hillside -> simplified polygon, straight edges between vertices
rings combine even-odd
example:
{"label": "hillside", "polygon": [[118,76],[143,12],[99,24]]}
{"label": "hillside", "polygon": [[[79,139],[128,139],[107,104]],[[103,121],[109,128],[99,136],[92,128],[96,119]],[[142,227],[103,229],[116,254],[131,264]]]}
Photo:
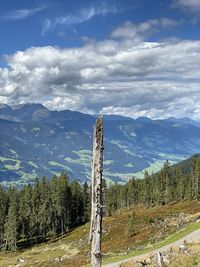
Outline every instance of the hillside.
{"label": "hillside", "polygon": [[195,159],[199,159],[200,158],[200,154],[194,154],[194,155],[176,164],[176,167],[181,167],[182,169],[184,174],[188,174],[191,173],[191,169],[192,163]]}
{"label": "hillside", "polygon": [[[198,201],[184,201],[177,204],[162,206],[164,207],[145,208],[141,206],[133,208],[121,209],[114,213],[113,217],[105,217],[103,223],[103,245],[102,247],[104,262],[114,261],[140,254],[146,251],[150,251],[156,247],[162,246],[180,238],[196,229],[200,229],[200,224],[195,221],[199,218],[200,204]],[[21,266],[57,266],[58,257],[60,256],[62,260],[58,266],[75,266],[79,267],[89,262],[90,254],[88,240],[90,223],[78,228],[62,237],[54,238],[43,244],[32,247],[32,248],[14,253],[15,252],[0,253],[0,264],[4,267],[18,263]],[[132,215],[134,210],[134,223],[132,233],[127,232],[129,223],[129,219]],[[23,258],[24,263],[19,263],[19,258]]]}
{"label": "hillside", "polygon": [[143,264],[147,264],[143,266],[155,267],[158,259],[158,253],[161,253],[164,262],[164,266],[171,267],[177,267],[181,266],[184,267],[188,267],[199,266],[200,260],[200,251],[199,253],[200,245],[199,241],[200,237],[200,229],[199,229],[187,235],[180,239],[162,247],[146,253],[136,256],[130,257],[132,258],[127,260],[123,260],[120,262],[112,263],[104,266],[107,267],[136,267],[140,266],[139,263]]}
{"label": "hillside", "polygon": [[[6,105],[0,105],[0,182],[6,186],[14,183],[20,186],[25,183],[30,182],[37,176],[41,177],[44,175],[49,178],[55,174],[59,174],[63,170],[67,171],[71,178],[82,182],[90,179],[91,156],[92,140],[92,127],[95,121],[95,116],[85,114],[68,110],[62,111],[51,111],[39,104],[27,104],[10,107]],[[150,172],[159,170],[166,158],[172,163],[177,162],[195,153],[199,153],[200,149],[200,132],[199,123],[188,119],[153,120],[143,117],[135,119],[119,116],[104,116],[105,146],[104,169],[104,177],[108,180],[120,182],[124,182],[132,176],[143,177],[143,170],[147,168]]]}

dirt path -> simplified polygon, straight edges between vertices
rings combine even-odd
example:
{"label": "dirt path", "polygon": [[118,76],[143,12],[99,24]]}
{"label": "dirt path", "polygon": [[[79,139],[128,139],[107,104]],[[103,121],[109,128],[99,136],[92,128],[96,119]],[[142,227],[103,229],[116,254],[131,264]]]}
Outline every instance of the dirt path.
{"label": "dirt path", "polygon": [[102,266],[105,267],[119,267],[120,264],[131,260],[135,261],[139,261],[151,256],[152,254],[156,254],[158,251],[163,252],[169,250],[172,246],[172,248],[175,247],[180,246],[184,241],[185,240],[188,242],[192,242],[199,241],[200,239],[200,229],[199,229],[195,231],[176,241],[162,247],[140,255],[131,257],[127,259],[112,263],[104,265]]}

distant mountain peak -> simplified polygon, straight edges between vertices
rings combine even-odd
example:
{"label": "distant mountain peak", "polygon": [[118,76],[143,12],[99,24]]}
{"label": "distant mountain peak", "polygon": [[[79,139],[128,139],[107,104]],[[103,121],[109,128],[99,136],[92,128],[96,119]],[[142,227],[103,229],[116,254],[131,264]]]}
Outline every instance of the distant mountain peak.
{"label": "distant mountain peak", "polygon": [[139,117],[135,120],[137,121],[146,122],[150,122],[153,120],[148,117],[142,116],[140,117]]}
{"label": "distant mountain peak", "polygon": [[35,108],[39,109],[37,108],[48,110],[46,107],[39,103],[24,103],[26,104],[21,104],[12,106],[10,107],[14,110],[17,110],[25,108],[32,108],[37,109]]}
{"label": "distant mountain peak", "polygon": [[[92,127],[95,122],[95,116],[85,114],[80,112],[68,110],[56,111],[49,110],[39,103],[29,104],[15,105],[16,110],[6,106],[0,110],[0,155],[2,159],[0,162],[0,183],[8,185],[14,182],[19,186],[27,182],[32,182],[36,176],[40,177],[42,176],[51,177],[58,174],[63,171],[67,171],[70,177],[81,181],[90,180],[91,172],[92,140]],[[115,181],[124,182],[133,177],[139,177],[143,178],[144,169],[154,173],[160,169],[166,159],[174,163],[191,155],[200,151],[200,127],[187,123],[175,122],[176,118],[172,118],[173,121],[161,120],[154,120],[147,117],[140,117],[135,119],[117,115],[104,115],[105,143],[105,177],[110,180]]]}
{"label": "distant mountain peak", "polygon": [[10,107],[6,104],[1,103],[3,104],[1,104],[0,102],[0,109],[8,108]]}
{"label": "distant mountain peak", "polygon": [[166,119],[167,121],[174,122],[182,123],[192,125],[198,127],[200,127],[200,122],[198,121],[196,121],[188,117],[177,118],[173,117],[168,117],[170,118]]}
{"label": "distant mountain peak", "polygon": [[[104,120],[111,121],[121,121],[132,120],[132,118],[130,117],[128,117],[120,115],[113,115],[109,114],[111,115],[105,115],[103,116]],[[96,119],[98,115],[95,115]]]}

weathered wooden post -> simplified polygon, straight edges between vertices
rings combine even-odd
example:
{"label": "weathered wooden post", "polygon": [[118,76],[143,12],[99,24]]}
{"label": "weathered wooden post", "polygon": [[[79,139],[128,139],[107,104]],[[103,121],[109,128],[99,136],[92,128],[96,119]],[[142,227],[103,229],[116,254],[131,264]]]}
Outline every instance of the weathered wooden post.
{"label": "weathered wooden post", "polygon": [[157,255],[157,265],[158,267],[162,267],[163,266],[162,262],[163,264],[162,255],[158,250]]}
{"label": "weathered wooden post", "polygon": [[91,261],[92,267],[101,267],[101,248],[102,226],[103,207],[102,198],[102,183],[103,161],[103,121],[102,117],[98,117],[94,130],[93,149],[92,172],[92,198],[91,221],[90,235],[91,247]]}

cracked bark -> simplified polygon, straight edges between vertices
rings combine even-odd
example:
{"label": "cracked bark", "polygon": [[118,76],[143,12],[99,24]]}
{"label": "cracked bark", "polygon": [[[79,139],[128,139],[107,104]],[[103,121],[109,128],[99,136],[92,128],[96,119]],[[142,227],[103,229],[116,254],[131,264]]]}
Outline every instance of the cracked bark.
{"label": "cracked bark", "polygon": [[102,227],[103,206],[102,199],[102,183],[103,161],[103,121],[102,117],[98,117],[96,124],[94,128],[93,151],[92,170],[92,199],[91,222],[90,234],[91,248],[91,261],[92,267],[101,267],[101,249]]}

